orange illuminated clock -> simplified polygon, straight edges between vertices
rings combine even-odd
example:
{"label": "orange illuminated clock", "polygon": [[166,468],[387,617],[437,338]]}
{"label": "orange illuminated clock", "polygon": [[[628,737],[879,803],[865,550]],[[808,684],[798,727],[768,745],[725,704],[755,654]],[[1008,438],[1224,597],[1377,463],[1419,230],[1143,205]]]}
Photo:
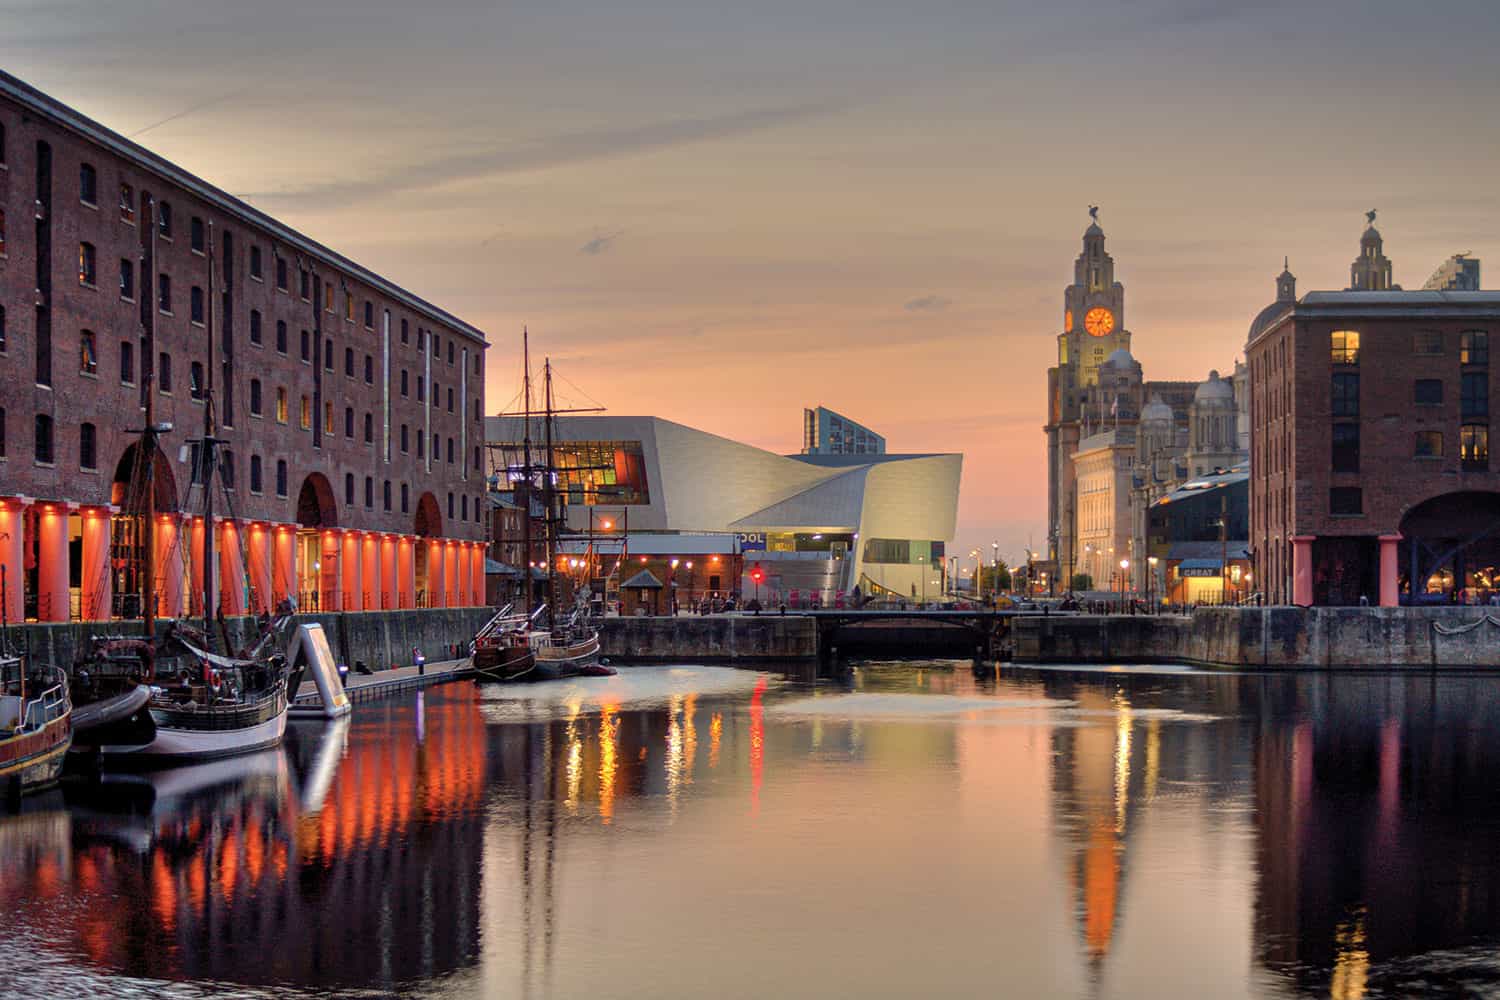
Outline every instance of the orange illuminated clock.
{"label": "orange illuminated clock", "polygon": [[1096,307],[1089,310],[1084,317],[1084,325],[1087,332],[1092,336],[1101,337],[1108,335],[1114,328],[1115,323],[1113,315],[1109,309],[1102,307]]}

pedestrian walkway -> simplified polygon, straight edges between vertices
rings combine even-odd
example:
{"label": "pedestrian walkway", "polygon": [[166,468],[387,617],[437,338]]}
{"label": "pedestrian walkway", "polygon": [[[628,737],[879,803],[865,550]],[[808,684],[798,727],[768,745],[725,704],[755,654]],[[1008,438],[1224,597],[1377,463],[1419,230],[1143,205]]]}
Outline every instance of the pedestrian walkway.
{"label": "pedestrian walkway", "polygon": [[[407,691],[470,677],[469,660],[461,659],[429,662],[422,668],[410,666],[378,671],[371,675],[349,673],[345,683],[345,692],[351,702],[369,701]],[[321,700],[314,681],[306,680],[301,685],[293,702],[293,709],[316,708],[320,710]]]}

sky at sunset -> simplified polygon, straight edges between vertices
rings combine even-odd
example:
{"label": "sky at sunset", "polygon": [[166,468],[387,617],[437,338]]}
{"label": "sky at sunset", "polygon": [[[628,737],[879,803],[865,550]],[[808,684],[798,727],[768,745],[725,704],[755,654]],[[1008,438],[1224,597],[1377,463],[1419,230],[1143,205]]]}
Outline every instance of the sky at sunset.
{"label": "sky at sunset", "polygon": [[655,414],[781,452],[798,449],[802,406],[824,404],[885,434],[892,452],[963,451],[959,547],[999,540],[1002,556],[1045,545],[1044,382],[1089,204],[1098,204],[1147,378],[1201,378],[1239,357],[1249,319],[1274,296],[1273,278],[1288,254],[1301,291],[1345,287],[1367,208],[1376,208],[1398,283],[1417,288],[1448,254],[1469,250],[1483,259],[1489,287],[1499,280],[1500,12],[1493,0],[1222,3],[1182,0],[1031,3],[867,0],[446,2],[0,0],[0,67],[488,331],[490,411],[517,392],[522,324],[574,385],[618,414]]}

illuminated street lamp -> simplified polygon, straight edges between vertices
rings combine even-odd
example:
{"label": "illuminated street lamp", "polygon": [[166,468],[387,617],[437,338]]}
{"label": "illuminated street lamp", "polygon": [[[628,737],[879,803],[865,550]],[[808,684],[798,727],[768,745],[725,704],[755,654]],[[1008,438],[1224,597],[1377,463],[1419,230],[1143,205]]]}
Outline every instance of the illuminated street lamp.
{"label": "illuminated street lamp", "polygon": [[1159,559],[1155,556],[1149,556],[1147,561],[1149,566],[1147,581],[1147,603],[1151,604],[1153,600],[1153,595],[1154,579]]}
{"label": "illuminated street lamp", "polygon": [[1126,589],[1128,581],[1128,571],[1130,566],[1130,562],[1128,558],[1122,558],[1119,563],[1120,568],[1121,592],[1121,609],[1123,610],[1126,597]]}
{"label": "illuminated street lamp", "polygon": [[671,575],[670,580],[669,596],[673,616],[675,617],[677,613],[677,583],[675,578],[677,569],[680,563],[680,559],[674,558],[670,560]]}

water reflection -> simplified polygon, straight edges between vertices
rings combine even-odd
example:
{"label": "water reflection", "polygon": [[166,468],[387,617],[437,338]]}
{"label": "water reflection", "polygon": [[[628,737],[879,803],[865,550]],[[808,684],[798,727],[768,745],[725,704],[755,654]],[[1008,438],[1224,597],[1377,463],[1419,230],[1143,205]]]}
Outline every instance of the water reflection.
{"label": "water reflection", "polygon": [[106,976],[133,977],[135,990],[165,992],[178,981],[249,996],[287,988],[442,996],[764,995],[1287,996],[1351,998],[1495,990],[1500,924],[1500,787],[1500,697],[1485,678],[973,670],[965,663],[865,664],[840,683],[814,686],[770,674],[702,668],[634,669],[611,679],[510,690],[449,686],[407,701],[368,706],[338,725],[295,725],[283,750],[216,764],[110,779],[35,799],[0,820],[0,961],[0,990],[40,996],[112,991]]}

